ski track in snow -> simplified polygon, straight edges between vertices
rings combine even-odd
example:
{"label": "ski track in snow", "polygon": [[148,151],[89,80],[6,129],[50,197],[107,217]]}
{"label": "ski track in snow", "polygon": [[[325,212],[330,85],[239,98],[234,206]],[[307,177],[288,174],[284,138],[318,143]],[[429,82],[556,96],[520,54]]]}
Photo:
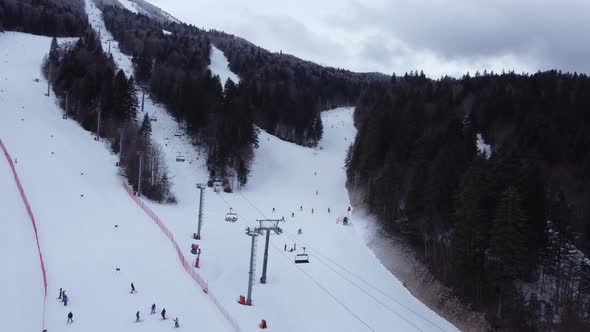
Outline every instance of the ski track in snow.
{"label": "ski track in snow", "polygon": [[[345,186],[344,157],[355,136],[351,107],[323,112],[324,137],[315,150],[285,142],[261,130],[249,183],[240,192],[215,194],[209,187],[205,192],[204,219],[200,273],[208,283],[210,289],[245,331],[256,331],[261,319],[266,319],[272,331],[390,331],[394,326],[400,331],[457,331],[454,327],[413,297],[381,263],[364,243],[360,228],[364,221],[353,214],[351,228],[336,223],[337,217],[346,215],[349,202]],[[229,329],[228,324],[199,288],[184,273],[171,246],[153,223],[132,202],[121,188],[114,157],[104,144],[95,141],[75,122],[62,119],[55,98],[43,97],[45,83],[32,83],[32,78],[39,77],[41,59],[49,50],[50,38],[10,33],[0,36],[0,47],[8,59],[0,64],[12,70],[0,70],[1,88],[0,101],[13,111],[0,111],[0,134],[19,162],[25,188],[33,188],[30,200],[39,222],[42,246],[46,250],[50,289],[65,288],[72,299],[68,308],[48,300],[48,331],[59,331],[65,323],[67,311],[74,312],[75,323],[68,328],[73,331],[128,331],[140,328],[144,331],[159,331],[173,323],[160,321],[147,315],[150,303],[165,304],[171,316],[178,316],[182,325],[192,330],[222,331]],[[144,201],[166,224],[182,248],[186,248],[185,259],[194,260],[189,250],[196,227],[198,192],[194,185],[207,181],[206,156],[180,132],[179,123],[146,96],[145,109],[156,121],[152,122],[152,137],[163,149],[178,205],[164,205]],[[264,240],[259,236],[253,306],[242,306],[237,303],[238,295],[245,295],[247,286],[250,240],[244,233],[245,226],[256,226],[256,219],[284,217],[286,221],[280,224],[284,235],[271,235],[266,285],[259,284]],[[92,26],[101,32],[103,49],[108,50],[108,40],[113,39],[105,28],[99,10],[88,0],[86,6]],[[132,69],[130,58],[121,53],[116,41],[110,46],[116,63],[130,77]],[[39,269],[33,253],[24,250],[7,262],[26,261],[22,268]],[[214,50],[211,59],[213,73],[227,72],[227,60]],[[310,263],[295,265],[292,260],[305,245],[310,256]],[[7,225],[11,233],[30,241],[30,234],[18,229],[22,222]],[[38,289],[28,286],[22,301],[37,303]],[[240,215],[237,223],[227,223],[224,217],[230,206]],[[0,188],[3,201],[15,199],[13,191]],[[0,312],[15,318],[15,309],[2,305]],[[40,284],[37,272],[26,275],[31,284]],[[132,323],[139,308],[145,321],[140,324]],[[130,281],[135,282],[139,294],[128,295]],[[284,244],[291,248],[296,241],[297,252],[283,252]],[[21,211],[9,212],[19,221]],[[177,155],[182,155],[187,161],[176,162]],[[26,310],[31,315],[36,314],[34,306]],[[19,275],[11,274],[13,284]],[[6,173],[0,166],[0,177]],[[303,235],[295,235],[300,227]]]}
{"label": "ski track in snow", "polygon": [[219,75],[222,86],[224,87],[228,79],[231,79],[235,84],[239,84],[239,77],[229,69],[229,63],[227,59],[224,55],[222,51],[212,45],[211,50],[210,64],[209,68],[213,75]]}
{"label": "ski track in snow", "polygon": [[[40,64],[49,49],[50,38],[8,32],[0,35],[0,136],[17,163],[16,167],[38,223],[39,235],[47,269],[49,289],[46,318],[48,331],[61,331],[65,328],[67,312],[73,311],[75,321],[67,330],[89,332],[141,330],[151,332],[173,327],[170,320],[164,322],[147,315],[149,306],[155,302],[159,309],[164,305],[172,318],[178,315],[182,326],[194,330],[199,329],[229,331],[229,326],[203,293],[186,275],[174,257],[175,252],[166,239],[141,210],[136,207],[122,189],[115,165],[116,159],[102,142],[97,142],[74,121],[62,119],[62,114],[52,93],[51,99],[45,96],[46,84],[42,78],[39,83],[33,80],[41,77]],[[2,160],[0,168],[0,197],[6,218],[2,225],[1,258],[4,268],[0,276],[8,296],[0,306],[0,325],[4,331],[39,331],[42,311],[42,279],[35,251],[33,232],[22,204],[15,195],[14,179],[6,170],[6,162]],[[56,300],[59,287],[66,289],[71,301],[66,308]],[[145,319],[139,326],[133,323],[137,309]],[[129,294],[130,282],[135,283],[139,293]]]}

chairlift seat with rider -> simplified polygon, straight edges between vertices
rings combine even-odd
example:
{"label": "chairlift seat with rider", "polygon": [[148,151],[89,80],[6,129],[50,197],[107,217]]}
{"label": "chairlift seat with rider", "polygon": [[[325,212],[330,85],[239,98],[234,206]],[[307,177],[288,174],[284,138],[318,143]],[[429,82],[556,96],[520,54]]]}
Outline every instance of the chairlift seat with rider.
{"label": "chairlift seat with rider", "polygon": [[229,222],[233,222],[234,223],[238,221],[238,215],[235,213],[233,213],[231,208],[230,207],[230,212],[226,214],[225,219],[225,221]]}
{"label": "chairlift seat with rider", "polygon": [[185,162],[185,158],[184,156],[180,154],[181,155],[177,155],[176,160],[178,162]]}

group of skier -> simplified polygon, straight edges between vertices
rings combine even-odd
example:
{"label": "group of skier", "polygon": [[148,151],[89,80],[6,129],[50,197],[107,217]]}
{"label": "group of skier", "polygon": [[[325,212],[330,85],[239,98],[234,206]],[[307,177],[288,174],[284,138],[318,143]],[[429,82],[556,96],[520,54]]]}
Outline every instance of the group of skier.
{"label": "group of skier", "polygon": [[[150,308],[150,315],[156,314],[156,305],[157,304],[153,303]],[[167,309],[163,308],[160,313],[162,320],[166,320],[167,319],[166,314],[166,310]],[[173,320],[174,322],[174,327],[176,328],[180,328],[178,316]],[[135,315],[136,319],[135,322],[141,322],[140,311],[138,310]],[[133,294],[137,293],[133,281],[131,284],[131,289],[130,293]]]}
{"label": "group of skier", "polygon": [[[60,287],[58,299],[65,304],[63,305],[67,307],[68,300],[69,300],[64,289]],[[66,324],[68,325],[74,323],[73,317],[73,313],[69,312],[67,315],[67,319]],[[150,314],[156,314],[156,303],[152,303],[150,310]],[[166,314],[166,310],[164,307],[160,313],[162,320],[167,320]],[[140,311],[138,310],[135,315],[136,319],[135,322],[141,322]],[[130,293],[133,294],[137,293],[134,283],[132,281],[131,285],[131,289]],[[178,316],[174,320],[174,328],[180,328]],[[47,332],[46,328],[43,332]]]}

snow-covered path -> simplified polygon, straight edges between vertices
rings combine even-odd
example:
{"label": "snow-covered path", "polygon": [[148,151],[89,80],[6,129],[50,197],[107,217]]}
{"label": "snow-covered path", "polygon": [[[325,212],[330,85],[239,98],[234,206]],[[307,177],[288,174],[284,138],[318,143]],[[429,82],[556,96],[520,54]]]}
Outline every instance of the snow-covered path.
{"label": "snow-covered path", "polygon": [[[336,224],[336,218],[346,216],[349,202],[345,184],[344,158],[356,132],[353,124],[352,109],[339,109],[323,113],[325,133],[319,149],[309,149],[282,141],[264,132],[260,136],[260,147],[256,152],[250,182],[242,191],[235,194],[217,194],[207,188],[204,213],[203,238],[199,242],[202,249],[200,274],[205,277],[211,290],[245,330],[255,330],[261,319],[267,319],[270,328],[279,331],[390,331],[393,325],[401,331],[452,331],[457,330],[413,297],[381,264],[353,228]],[[205,166],[205,159],[183,134],[178,124],[163,108],[154,103],[146,96],[145,111],[157,119],[152,125],[152,137],[163,149],[172,184],[172,189],[178,200],[178,205],[162,205],[146,202],[164,221],[182,247],[194,242],[189,236],[196,231],[198,191],[195,187],[197,183],[204,183],[208,178]],[[283,236],[272,236],[269,257],[268,284],[255,284],[252,307],[240,306],[236,300],[241,295],[245,295],[247,285],[250,238],[244,234],[244,226],[255,226],[257,219],[284,217],[287,221],[279,226],[284,230]],[[223,53],[213,48],[210,69],[224,80],[228,77],[239,78],[229,71]],[[299,254],[306,245],[312,263],[303,266],[293,264],[294,253],[284,252],[284,246],[292,247],[296,241]],[[130,75],[131,69],[129,58],[121,54],[115,42],[112,51],[118,65]],[[230,206],[241,216],[236,224],[224,222],[224,217]],[[263,237],[258,240],[257,281],[260,275],[262,261]],[[104,27],[98,14],[90,14],[91,23],[97,27]],[[298,228],[303,228],[303,236],[296,235]],[[182,156],[186,162],[176,162],[177,156]],[[353,218],[353,224],[364,222]],[[195,259],[187,252],[186,259]],[[106,32],[102,38],[111,38]]]}
{"label": "snow-covered path", "polygon": [[[17,168],[37,220],[40,239],[46,265],[50,292],[47,304],[47,327],[50,332],[64,330],[68,311],[73,311],[75,323],[67,329],[74,331],[129,331],[133,330],[154,331],[172,327],[172,321],[162,321],[148,314],[148,307],[155,302],[159,310],[164,306],[172,317],[178,316],[183,327],[191,329],[202,328],[218,331],[230,330],[225,320],[200,289],[186,274],[175,257],[175,252],[161,232],[130,199],[122,188],[115,164],[116,159],[102,142],[97,142],[75,122],[63,119],[54,97],[44,97],[46,86],[44,82],[36,83],[33,79],[41,77],[40,65],[49,48],[50,38],[8,32],[0,35],[0,47],[6,60],[0,62],[0,136],[18,163]],[[41,280],[38,257],[25,248],[35,248],[31,240],[30,223],[21,223],[22,213],[11,208],[21,208],[22,204],[11,203],[15,198],[12,186],[0,189],[0,202],[10,204],[11,209],[2,208],[15,217],[2,225],[2,233],[15,238],[7,243],[15,246],[2,251],[2,261],[16,267],[10,268],[15,274],[2,273],[10,297],[0,305],[0,313],[10,315],[9,319],[0,321],[1,330],[24,331],[38,330],[42,300],[39,296]],[[56,300],[59,287],[66,289],[71,301],[66,308]],[[13,180],[4,168],[0,168],[3,183]],[[134,324],[137,309],[145,320],[140,324]],[[130,282],[135,283],[139,293],[129,294]],[[27,323],[20,324],[17,317],[27,316]],[[30,322],[35,329],[26,328]]]}

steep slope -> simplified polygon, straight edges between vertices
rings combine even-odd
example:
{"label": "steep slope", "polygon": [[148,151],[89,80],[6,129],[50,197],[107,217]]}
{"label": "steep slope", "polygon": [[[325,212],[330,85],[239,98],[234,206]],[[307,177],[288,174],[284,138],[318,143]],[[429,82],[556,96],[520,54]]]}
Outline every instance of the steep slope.
{"label": "steep slope", "polygon": [[[101,142],[96,141],[73,121],[63,120],[55,99],[44,96],[46,85],[33,80],[40,77],[41,61],[49,49],[50,39],[17,33],[0,34],[0,47],[3,51],[0,69],[2,76],[0,83],[0,137],[18,162],[17,169],[37,220],[40,240],[46,264],[50,292],[46,310],[47,330],[58,331],[65,329],[67,312],[74,312],[74,323],[68,329],[72,331],[128,331],[136,329],[155,331],[172,327],[171,320],[164,321],[148,314],[150,304],[155,303],[160,311],[165,306],[169,317],[179,317],[182,326],[191,329],[203,328],[218,331],[230,330],[230,326],[198,286],[188,277],[175,256],[175,252],[164,235],[130,199],[122,188],[115,164],[116,159]],[[19,265],[2,273],[4,284],[10,297],[0,305],[0,313],[10,315],[1,321],[2,330],[13,331],[39,330],[37,317],[41,320],[40,274],[38,270],[38,257],[25,248],[34,248],[31,238],[30,223],[22,220],[22,203],[14,202],[14,185],[1,187],[1,202],[11,204],[5,209],[13,218],[2,225],[2,233],[12,237],[13,241],[3,242],[2,261],[10,266]],[[59,288],[64,288],[71,299],[67,307],[55,300]],[[3,160],[0,172],[3,184],[12,180]],[[138,294],[129,294],[130,282],[135,282]],[[139,324],[134,323],[137,309],[144,320]],[[27,307],[21,313],[17,312],[25,302]],[[5,249],[4,244],[15,245]],[[15,320],[24,316],[22,321]]]}

